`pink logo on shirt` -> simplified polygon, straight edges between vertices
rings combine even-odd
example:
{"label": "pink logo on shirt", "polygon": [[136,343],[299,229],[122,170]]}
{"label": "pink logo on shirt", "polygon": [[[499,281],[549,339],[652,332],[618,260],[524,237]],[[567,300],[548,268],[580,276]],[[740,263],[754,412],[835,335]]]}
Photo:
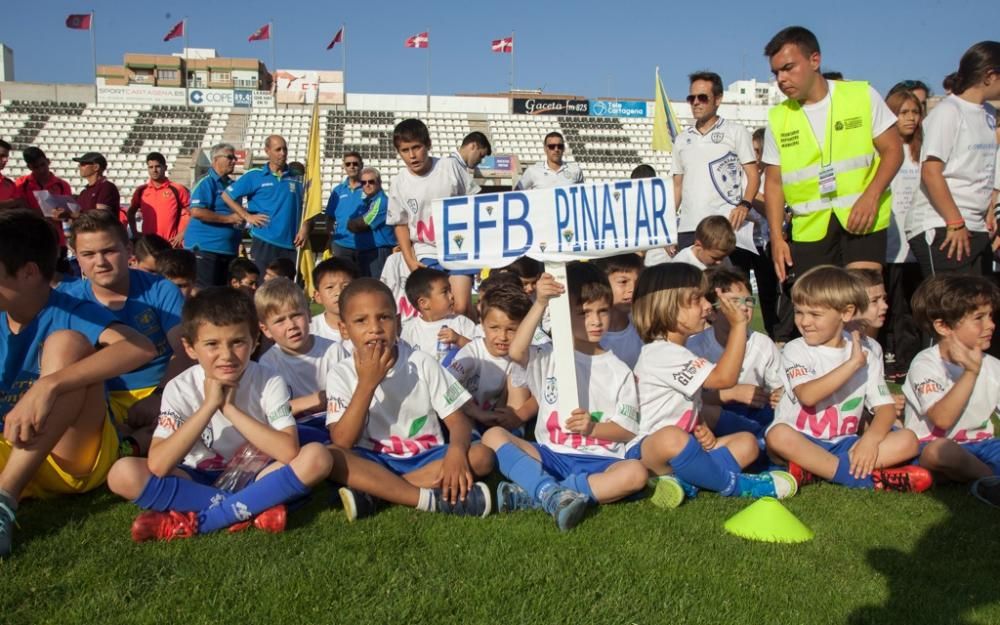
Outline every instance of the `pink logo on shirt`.
{"label": "pink logo on shirt", "polygon": [[805,432],[818,439],[830,439],[840,436],[853,434],[857,432],[858,424],[858,418],[852,416],[844,418],[841,424],[838,411],[833,405],[829,407],[818,417],[815,406],[802,406],[795,427],[800,431]]}
{"label": "pink logo on shirt", "polygon": [[698,423],[697,414],[692,410],[686,410],[681,417],[676,426],[681,429],[689,433],[693,432]]}
{"label": "pink logo on shirt", "polygon": [[426,221],[418,221],[416,225],[417,240],[423,242],[433,243],[436,241],[433,218],[433,216]]}
{"label": "pink logo on shirt", "polygon": [[552,411],[546,423],[546,427],[549,433],[549,440],[554,444],[567,446],[575,449],[586,446],[599,446],[608,449],[615,445],[614,441],[587,436],[577,433],[567,432],[561,428],[558,417],[558,411]]}
{"label": "pink logo on shirt", "polygon": [[380,440],[369,438],[373,451],[377,453],[386,453],[398,456],[414,456],[431,449],[441,444],[438,440],[436,436],[428,434],[415,437],[414,439],[405,439],[394,435],[387,439]]}
{"label": "pink logo on shirt", "polygon": [[[979,431],[970,437],[968,429],[957,430],[950,438],[956,442],[962,443],[965,442],[976,442],[992,438],[992,435],[986,431]],[[930,436],[927,440],[931,440],[939,438],[949,438],[947,430],[939,427],[934,427],[931,432]]]}

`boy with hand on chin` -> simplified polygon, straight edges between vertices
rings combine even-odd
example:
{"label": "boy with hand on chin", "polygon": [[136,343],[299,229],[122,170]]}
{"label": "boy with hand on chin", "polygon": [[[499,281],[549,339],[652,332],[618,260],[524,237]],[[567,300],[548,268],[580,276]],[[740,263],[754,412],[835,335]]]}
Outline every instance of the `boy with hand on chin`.
{"label": "boy with hand on chin", "polygon": [[[372,515],[383,501],[413,507],[423,511],[485,517],[493,507],[488,486],[473,479],[488,475],[493,467],[493,453],[481,444],[470,444],[471,424],[460,408],[472,397],[431,355],[417,350],[397,338],[397,311],[391,290],[379,280],[362,277],[345,288],[340,297],[341,331],[354,345],[353,357],[338,364],[327,377],[327,421],[332,443],[333,468],[331,478],[345,486],[338,491],[349,521]],[[443,421],[450,434],[446,444],[438,421]]]}

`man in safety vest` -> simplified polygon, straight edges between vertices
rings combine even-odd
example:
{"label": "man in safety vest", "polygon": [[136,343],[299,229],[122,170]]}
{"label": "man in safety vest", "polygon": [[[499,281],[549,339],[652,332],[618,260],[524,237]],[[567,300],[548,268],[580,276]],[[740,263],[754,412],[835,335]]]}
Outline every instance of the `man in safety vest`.
{"label": "man in safety vest", "polygon": [[[770,109],[762,159],[765,164],[765,207],[771,231],[771,249],[776,272],[781,281],[821,264],[880,269],[885,259],[891,204],[889,185],[902,163],[902,141],[894,126],[896,119],[877,92],[864,81],[829,81],[821,76],[819,43],[812,31],[794,25],[778,32],[764,48],[780,89],[789,99]],[[790,245],[782,236],[786,203],[792,213]]]}

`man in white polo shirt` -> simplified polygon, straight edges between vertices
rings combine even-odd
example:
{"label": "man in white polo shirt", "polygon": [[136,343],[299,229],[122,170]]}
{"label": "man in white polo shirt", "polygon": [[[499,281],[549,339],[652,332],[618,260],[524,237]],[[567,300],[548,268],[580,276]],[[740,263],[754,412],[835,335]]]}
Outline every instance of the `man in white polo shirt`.
{"label": "man in white polo shirt", "polygon": [[544,144],[546,161],[534,163],[525,170],[515,187],[518,190],[527,190],[539,188],[548,188],[576,184],[584,182],[584,177],[581,169],[577,164],[564,162],[565,142],[563,135],[558,132],[550,132],[545,137]]}
{"label": "man in white polo shirt", "polygon": [[695,122],[675,139],[672,166],[676,202],[679,210],[678,248],[686,248],[693,244],[695,230],[699,222],[707,216],[718,215],[726,217],[737,232],[746,220],[760,183],[750,132],[743,125],[722,118],[717,114],[722,101],[723,87],[719,74],[705,71],[691,74],[688,99]]}

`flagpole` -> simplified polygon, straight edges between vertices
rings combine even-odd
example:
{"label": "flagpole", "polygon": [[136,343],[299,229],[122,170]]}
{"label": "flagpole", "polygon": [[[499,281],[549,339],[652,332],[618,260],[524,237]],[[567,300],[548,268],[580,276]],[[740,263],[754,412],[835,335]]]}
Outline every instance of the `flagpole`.
{"label": "flagpole", "polygon": [[183,24],[182,28],[183,32],[183,78],[185,89],[185,104],[186,106],[190,104],[189,95],[188,72],[188,39],[187,16],[183,20]]}
{"label": "flagpole", "polygon": [[277,100],[276,75],[275,49],[274,42],[275,37],[274,32],[273,21],[270,21],[268,27],[268,38],[270,46],[271,58],[272,85],[273,97],[273,105],[276,110],[277,108]]}
{"label": "flagpole", "polygon": [[514,31],[512,31],[511,36],[511,57],[510,80],[510,91],[512,95],[514,91],[515,75],[514,55],[515,53],[514,42]]}
{"label": "flagpole", "polygon": [[96,24],[95,11],[91,11],[90,29],[91,35],[92,58],[94,77],[94,88],[95,104],[97,101],[98,96],[97,77],[96,41]]}
{"label": "flagpole", "polygon": [[346,24],[342,22],[341,31],[342,57],[342,84],[344,92],[344,103],[346,107],[346,95],[347,91],[346,86],[346,60],[347,56],[346,51]]}
{"label": "flagpole", "polygon": [[427,33],[427,103],[427,112],[430,112],[431,108],[431,50],[429,46],[429,37],[430,31],[428,28]]}

